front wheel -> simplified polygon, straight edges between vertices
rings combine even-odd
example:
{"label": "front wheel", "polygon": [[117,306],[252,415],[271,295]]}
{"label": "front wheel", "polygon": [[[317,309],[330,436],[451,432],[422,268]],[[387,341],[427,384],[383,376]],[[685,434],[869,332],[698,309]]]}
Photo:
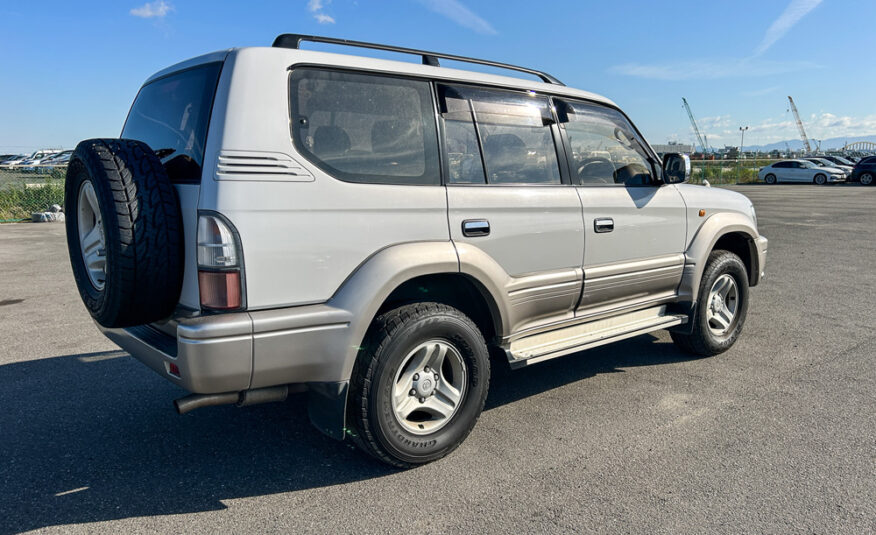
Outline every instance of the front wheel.
{"label": "front wheel", "polygon": [[769,185],[772,185],[777,183],[776,175],[772,174],[767,174],[765,177],[765,183]]}
{"label": "front wheel", "polygon": [[827,181],[826,175],[822,174],[817,174],[814,178],[814,183],[817,185],[825,185]]}
{"label": "front wheel", "polygon": [[352,378],[348,409],[348,419],[355,442],[365,451],[379,460],[396,467],[407,468],[438,459],[448,454],[461,444],[473,428],[483,408],[487,393],[490,369],[487,347],[477,326],[466,316],[454,308],[439,303],[416,303],[403,306],[380,315],[373,323],[357,361]]}
{"label": "front wheel", "polygon": [[676,345],[687,352],[702,356],[713,356],[728,350],[737,340],[741,332],[747,315],[749,290],[747,271],[741,259],[736,255],[728,251],[718,250],[710,254],[699,288],[698,303],[695,311],[691,318],[692,329],[690,334],[670,333]]}

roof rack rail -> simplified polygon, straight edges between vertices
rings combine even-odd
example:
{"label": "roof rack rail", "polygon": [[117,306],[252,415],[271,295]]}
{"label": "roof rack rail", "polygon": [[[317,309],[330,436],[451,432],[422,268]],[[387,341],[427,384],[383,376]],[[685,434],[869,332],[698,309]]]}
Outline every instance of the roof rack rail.
{"label": "roof rack rail", "polygon": [[272,47],[299,49],[302,41],[323,43],[365,48],[416,55],[421,55],[423,65],[440,67],[439,58],[500,68],[521,72],[536,76],[546,83],[558,85],[565,85],[556,78],[545,72],[504,63],[480,59],[395,46],[319,36],[296,34],[281,34],[274,40]]}

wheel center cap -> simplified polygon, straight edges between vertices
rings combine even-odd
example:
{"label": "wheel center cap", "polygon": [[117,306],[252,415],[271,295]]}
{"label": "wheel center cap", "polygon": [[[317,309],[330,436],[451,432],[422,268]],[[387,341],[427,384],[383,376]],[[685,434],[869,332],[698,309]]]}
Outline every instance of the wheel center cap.
{"label": "wheel center cap", "polygon": [[717,312],[723,309],[723,298],[719,295],[715,295],[712,301],[712,306],[713,312]]}
{"label": "wheel center cap", "polygon": [[419,397],[426,397],[431,396],[435,388],[435,382],[430,373],[423,373],[420,380],[415,382],[414,387],[416,390]]}

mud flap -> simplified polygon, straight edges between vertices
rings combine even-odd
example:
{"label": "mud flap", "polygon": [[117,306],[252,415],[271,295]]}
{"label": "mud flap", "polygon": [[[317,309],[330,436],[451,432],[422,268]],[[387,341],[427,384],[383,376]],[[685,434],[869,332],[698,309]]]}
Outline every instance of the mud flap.
{"label": "mud flap", "polygon": [[343,440],[345,435],[345,415],[349,381],[308,383],[308,413],[311,423],[319,430],[330,437],[339,440]]}

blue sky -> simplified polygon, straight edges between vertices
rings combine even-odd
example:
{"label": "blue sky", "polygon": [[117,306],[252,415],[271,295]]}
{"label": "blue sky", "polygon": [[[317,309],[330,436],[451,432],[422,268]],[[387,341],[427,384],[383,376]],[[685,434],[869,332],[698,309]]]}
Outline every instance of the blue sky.
{"label": "blue sky", "polygon": [[569,85],[606,95],[621,105],[652,143],[693,140],[680,97],[685,96],[713,145],[738,144],[738,126],[750,125],[745,144],[761,144],[798,137],[787,107],[787,95],[793,95],[811,137],[819,139],[876,134],[875,75],[871,44],[876,2],[843,0],[797,0],[637,2],[574,1],[366,0],[209,1],[205,0],[93,0],[87,3],[63,1],[4,2],[0,8],[0,47],[4,63],[0,83],[0,152],[23,152],[42,147],[70,147],[83,138],[117,136],[138,86],[152,73],[175,62],[213,50],[242,46],[268,46],[277,34],[287,32],[317,34],[456,53],[535,67],[550,72]]}

